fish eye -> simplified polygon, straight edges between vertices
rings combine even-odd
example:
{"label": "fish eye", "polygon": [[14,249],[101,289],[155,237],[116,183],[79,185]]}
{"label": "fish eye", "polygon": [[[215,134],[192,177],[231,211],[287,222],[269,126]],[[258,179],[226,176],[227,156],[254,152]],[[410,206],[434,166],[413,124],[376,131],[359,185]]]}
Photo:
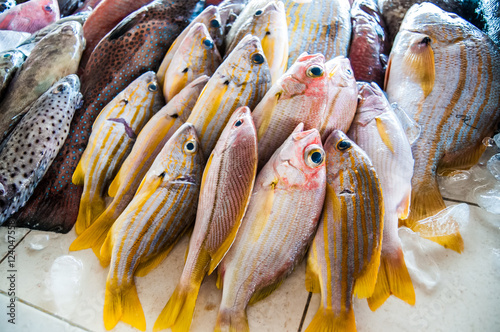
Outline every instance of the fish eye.
{"label": "fish eye", "polygon": [[353,75],[352,70],[348,68],[347,70],[346,68],[346,73],[348,76],[352,76]]}
{"label": "fish eye", "polygon": [[158,86],[157,83],[153,82],[152,82],[148,84],[148,90],[152,92],[154,92],[158,90]]}
{"label": "fish eye", "polygon": [[66,84],[61,84],[57,86],[52,92],[54,94],[58,94],[66,90]]}
{"label": "fish eye", "polygon": [[189,140],[185,143],[184,147],[184,151],[189,154],[192,154],[196,152],[197,150],[197,144],[195,140]]}
{"label": "fish eye", "polygon": [[256,64],[262,64],[264,61],[264,57],[263,55],[259,53],[256,53],[251,56],[251,58],[252,62]]}
{"label": "fish eye", "polygon": [[214,45],[212,41],[210,39],[206,38],[204,38],[202,42],[202,43],[206,49],[212,49]]}
{"label": "fish eye", "polygon": [[9,73],[10,72],[10,68],[6,67],[4,69],[5,73]]}
{"label": "fish eye", "polygon": [[431,43],[431,39],[429,37],[425,37],[421,40],[420,44],[424,44],[429,45]]}
{"label": "fish eye", "polygon": [[312,66],[308,68],[306,73],[308,77],[314,78],[323,76],[324,72],[323,68],[319,66],[315,65]]}
{"label": "fish eye", "polygon": [[304,157],[306,164],[311,167],[317,167],[323,164],[325,157],[325,153],[323,149],[319,146],[317,145],[313,145],[306,149]]}
{"label": "fish eye", "polygon": [[44,5],[44,9],[48,12],[52,12],[52,7],[50,5],[46,5],[45,7]]}
{"label": "fish eye", "polygon": [[219,28],[221,26],[219,21],[216,19],[212,19],[210,22],[210,26],[214,28]]}
{"label": "fish eye", "polygon": [[235,127],[238,127],[242,125],[243,124],[243,120],[237,120],[234,124]]}
{"label": "fish eye", "polygon": [[3,57],[5,58],[7,58],[11,57],[12,54],[11,53],[7,53],[6,54],[5,53]]}
{"label": "fish eye", "polygon": [[351,147],[351,143],[347,140],[340,140],[337,144],[336,146],[337,150],[342,151],[349,149]]}
{"label": "fish eye", "polygon": [[259,11],[258,9],[255,13],[255,16],[260,16],[263,12],[263,11],[259,9]]}

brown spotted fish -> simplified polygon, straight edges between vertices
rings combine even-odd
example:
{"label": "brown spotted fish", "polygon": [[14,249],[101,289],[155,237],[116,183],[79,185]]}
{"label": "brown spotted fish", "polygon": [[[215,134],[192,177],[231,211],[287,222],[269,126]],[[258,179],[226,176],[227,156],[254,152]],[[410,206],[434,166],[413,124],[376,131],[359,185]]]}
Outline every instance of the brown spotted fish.
{"label": "brown spotted fish", "polygon": [[11,215],[24,205],[54,159],[57,153],[63,144],[69,131],[69,127],[76,108],[81,106],[80,81],[76,75],[69,75],[56,83],[35,102],[21,121],[8,138],[0,154],[0,225],[4,223]]}

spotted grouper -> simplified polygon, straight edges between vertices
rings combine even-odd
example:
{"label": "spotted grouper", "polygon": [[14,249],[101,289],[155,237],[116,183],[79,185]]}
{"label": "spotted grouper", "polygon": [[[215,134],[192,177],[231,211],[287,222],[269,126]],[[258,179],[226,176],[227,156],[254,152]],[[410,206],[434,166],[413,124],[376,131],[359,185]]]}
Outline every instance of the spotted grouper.
{"label": "spotted grouper", "polygon": [[169,47],[180,32],[186,27],[198,1],[194,0],[179,1],[166,0],[154,2],[133,13],[126,18],[100,42],[91,56],[82,79],[82,91],[84,98],[84,105],[75,115],[67,140],[44,178],[23,210],[13,216],[13,225],[67,233],[76,221],[82,189],[71,183],[71,177],[89,139],[92,123],[104,106],[137,77],[150,70],[156,71]]}

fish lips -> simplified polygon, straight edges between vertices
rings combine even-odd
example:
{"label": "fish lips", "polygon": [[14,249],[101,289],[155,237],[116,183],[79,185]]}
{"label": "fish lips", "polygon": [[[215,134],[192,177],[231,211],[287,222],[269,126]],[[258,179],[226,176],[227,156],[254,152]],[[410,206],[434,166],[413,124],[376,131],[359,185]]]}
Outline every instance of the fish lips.
{"label": "fish lips", "polygon": [[170,182],[172,184],[176,184],[183,185],[181,184],[190,185],[198,185],[198,184],[195,177],[189,174],[187,175],[183,175],[178,177]]}

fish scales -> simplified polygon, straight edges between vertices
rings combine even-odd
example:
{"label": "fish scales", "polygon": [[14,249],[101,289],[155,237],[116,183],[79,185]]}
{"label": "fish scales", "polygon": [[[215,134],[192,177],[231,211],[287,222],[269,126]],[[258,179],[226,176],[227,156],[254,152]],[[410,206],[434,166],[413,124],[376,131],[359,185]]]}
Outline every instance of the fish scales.
{"label": "fish scales", "polygon": [[[188,23],[187,19],[191,16],[198,0],[174,1],[154,1],[153,2],[128,16],[99,43],[90,58],[85,73],[82,77],[82,91],[84,98],[84,105],[75,114],[67,140],[50,168],[24,209],[14,216],[12,221],[14,225],[40,229],[67,232],[72,228],[77,218],[78,206],[83,188],[73,185],[65,175],[73,173],[87,143],[93,122],[104,106],[108,103],[124,88],[143,73],[151,70],[156,71],[166,52],[176,37]],[[124,66],[124,59],[128,59],[128,65]]]}
{"label": "fish scales", "polygon": [[20,4],[0,14],[0,30],[12,30],[33,33],[52,23],[60,18],[60,14],[58,2],[55,0],[33,0]]}
{"label": "fish scales", "polygon": [[3,97],[4,93],[8,87],[12,79],[24,62],[26,58],[24,54],[17,50],[9,50],[0,53],[0,98]]}

